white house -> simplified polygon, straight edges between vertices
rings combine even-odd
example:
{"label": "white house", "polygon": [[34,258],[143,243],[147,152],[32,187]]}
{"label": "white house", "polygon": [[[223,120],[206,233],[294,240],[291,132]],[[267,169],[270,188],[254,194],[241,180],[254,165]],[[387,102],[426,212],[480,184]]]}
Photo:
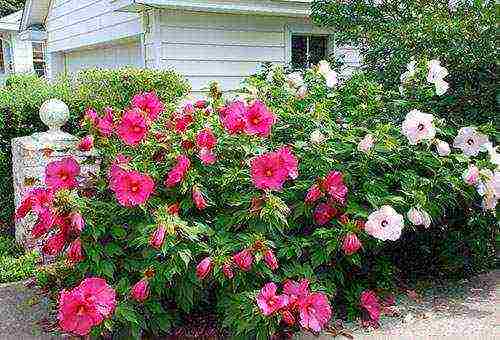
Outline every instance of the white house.
{"label": "white house", "polygon": [[43,47],[42,43],[29,40],[24,40],[18,35],[22,14],[22,10],[4,17],[0,19],[0,85],[4,82],[5,77],[9,74],[14,73],[23,73],[36,71],[39,75],[45,75],[45,59],[43,53]]}
{"label": "white house", "polygon": [[21,23],[21,35],[26,39],[31,40],[46,36],[46,47],[49,77],[90,67],[112,68],[129,65],[160,69],[172,68],[184,75],[190,80],[194,92],[202,91],[210,80],[218,80],[225,91],[236,88],[244,77],[255,72],[263,62],[290,64],[299,67],[314,63],[335,53],[345,53],[347,63],[356,64],[358,59],[354,50],[347,48],[337,50],[332,32],[312,26],[309,17],[311,0],[217,0],[213,1],[193,0],[27,0]]}

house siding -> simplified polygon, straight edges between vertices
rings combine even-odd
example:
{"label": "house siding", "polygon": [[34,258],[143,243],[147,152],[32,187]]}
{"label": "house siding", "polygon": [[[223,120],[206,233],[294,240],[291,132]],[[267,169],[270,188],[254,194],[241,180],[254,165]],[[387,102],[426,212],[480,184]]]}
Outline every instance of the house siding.
{"label": "house siding", "polygon": [[163,69],[173,69],[186,76],[191,83],[194,92],[200,92],[213,80],[217,80],[225,91],[236,89],[245,77],[256,72],[263,62],[271,62],[281,64],[285,63],[285,24],[290,21],[285,17],[275,17],[178,11],[174,10],[161,10],[156,14],[158,18],[157,37],[152,37],[152,41],[159,40],[160,45],[159,56],[159,67]]}
{"label": "house siding", "polygon": [[115,40],[138,36],[142,33],[142,29],[138,13],[128,13],[114,12],[110,0],[53,0],[46,22],[46,26],[48,37],[48,42],[47,49],[49,53],[61,51],[76,49],[83,47],[105,43]]}

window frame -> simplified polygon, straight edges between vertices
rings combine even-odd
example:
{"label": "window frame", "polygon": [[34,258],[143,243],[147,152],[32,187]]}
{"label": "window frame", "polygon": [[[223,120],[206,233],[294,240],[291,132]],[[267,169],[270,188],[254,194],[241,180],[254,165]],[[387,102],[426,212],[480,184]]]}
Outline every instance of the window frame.
{"label": "window frame", "polygon": [[286,65],[291,66],[292,58],[292,35],[298,35],[311,37],[314,36],[327,36],[327,46],[326,57],[329,58],[335,55],[336,46],[334,36],[334,32],[331,30],[315,27],[309,24],[304,24],[300,25],[296,24],[294,25],[286,25],[285,30],[285,61]]}
{"label": "window frame", "polygon": [[3,38],[0,37],[0,74],[6,74],[5,56],[4,53],[4,42]]}
{"label": "window frame", "polygon": [[[47,77],[47,64],[46,51],[45,44],[42,42],[37,41],[33,41],[31,45],[32,45],[32,53],[33,71],[39,76],[44,78]],[[36,64],[42,64],[43,62],[43,68],[44,69],[35,67]],[[35,58],[35,53],[41,53],[41,58]],[[35,45],[39,45],[40,49],[41,50],[35,50]],[[43,75],[37,72],[38,70],[43,71]]]}

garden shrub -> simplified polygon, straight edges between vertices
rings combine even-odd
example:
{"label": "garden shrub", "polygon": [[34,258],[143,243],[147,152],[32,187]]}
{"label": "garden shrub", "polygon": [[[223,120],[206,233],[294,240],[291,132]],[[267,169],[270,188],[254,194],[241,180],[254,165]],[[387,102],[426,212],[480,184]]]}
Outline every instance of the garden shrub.
{"label": "garden shrub", "polygon": [[35,272],[36,266],[39,261],[39,255],[32,253],[25,253],[23,249],[15,243],[14,237],[0,235],[0,283],[13,282],[22,280],[33,276]]}
{"label": "garden shrub", "polygon": [[[178,97],[159,100],[155,93],[140,92],[120,108],[87,108],[83,122],[82,149],[96,152],[100,160],[100,172],[82,183],[79,177],[79,165],[71,157],[54,162],[47,167],[46,188],[38,188],[28,195],[16,214],[21,218],[30,212],[39,215],[34,235],[46,237],[43,251],[50,255],[64,254],[74,271],[67,277],[70,282],[59,298],[59,320],[62,330],[81,335],[112,335],[130,337],[166,335],[193,314],[217,314],[218,327],[232,337],[266,339],[304,329],[315,332],[328,327],[331,316],[353,318],[361,316],[365,324],[377,326],[382,307],[390,304],[397,269],[387,251],[414,235],[440,230],[458,231],[460,224],[482,225],[492,233],[495,229],[496,204],[499,197],[498,153],[488,138],[495,132],[491,124],[456,130],[426,111],[425,101],[414,108],[406,98],[384,104],[378,85],[360,75],[341,83],[327,62],[301,73],[286,74],[276,66],[268,73],[249,78],[238,99],[224,98],[213,84],[210,97],[190,104]],[[435,83],[419,82],[419,76],[433,75],[436,84],[443,79],[422,60],[412,82],[405,84],[406,91],[421,90],[421,96],[435,96]],[[362,92],[362,82],[368,83],[366,110],[376,118],[363,125],[360,112],[364,104],[348,92]],[[394,123],[383,118],[397,111],[406,111],[405,121]]]}
{"label": "garden shrub", "polygon": [[496,89],[496,22],[497,7],[495,1],[481,0],[444,0],[431,2],[423,0],[389,0],[373,1],[359,0],[341,1],[315,0],[312,5],[312,18],[315,24],[328,27],[335,30],[336,43],[356,45],[360,49],[364,69],[375,75],[385,89],[397,91],[400,81],[400,76],[412,60],[439,59],[450,73],[446,79],[450,86],[449,95],[430,98],[429,103],[441,117],[446,119],[449,125],[460,126],[471,124],[482,124],[494,121],[497,112]]}
{"label": "garden shrub", "polygon": [[51,98],[58,98],[64,101],[70,108],[71,117],[64,129],[71,133],[78,133],[78,122],[86,107],[103,108],[107,106],[119,108],[124,107],[136,92],[155,90],[162,100],[167,100],[185,95],[189,90],[189,85],[182,77],[171,71],[149,70],[134,68],[123,68],[113,70],[91,69],[82,71],[71,78],[63,77],[54,82],[50,82],[35,75],[13,75],[8,78],[5,87],[0,87],[0,201],[3,208],[0,213],[0,226],[9,227],[13,213],[13,198],[11,153],[10,146],[11,139],[46,130],[38,115],[39,109],[43,102]]}

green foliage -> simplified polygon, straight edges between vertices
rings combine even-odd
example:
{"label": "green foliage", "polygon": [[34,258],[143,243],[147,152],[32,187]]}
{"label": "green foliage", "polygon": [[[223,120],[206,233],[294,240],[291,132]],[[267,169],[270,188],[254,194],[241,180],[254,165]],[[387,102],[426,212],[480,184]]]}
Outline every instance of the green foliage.
{"label": "green foliage", "polygon": [[406,70],[406,66],[412,59],[419,60],[439,59],[451,74],[445,78],[450,84],[449,95],[432,98],[429,103],[441,117],[446,119],[448,123],[458,126],[474,123],[482,124],[494,121],[496,113],[496,48],[495,44],[496,26],[496,5],[494,1],[453,1],[457,4],[455,9],[448,4],[452,1],[399,0],[385,0],[378,6],[375,2],[362,0],[342,1],[317,0],[312,3],[312,18],[316,24],[330,27],[336,31],[336,40],[338,44],[353,44],[359,48],[363,57],[364,69],[378,78],[387,90],[396,92],[399,85],[399,76]]}
{"label": "green foliage", "polygon": [[37,263],[39,262],[39,256],[35,253],[29,253],[25,254],[23,249],[16,244],[13,238],[6,236],[0,235],[0,283],[13,282],[23,280],[33,276],[35,272]]}

